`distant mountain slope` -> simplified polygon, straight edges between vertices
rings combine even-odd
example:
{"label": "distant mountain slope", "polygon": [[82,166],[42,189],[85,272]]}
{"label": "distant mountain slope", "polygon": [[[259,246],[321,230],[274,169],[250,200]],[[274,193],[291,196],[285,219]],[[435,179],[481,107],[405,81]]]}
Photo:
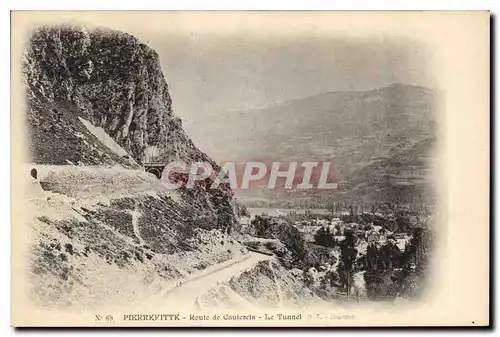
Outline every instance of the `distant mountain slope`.
{"label": "distant mountain slope", "polygon": [[421,141],[408,148],[398,149],[387,156],[376,160],[369,164],[360,168],[349,175],[341,187],[340,191],[345,191],[349,199],[367,202],[394,203],[406,203],[427,204],[432,205],[435,200],[433,181],[433,175],[432,160],[434,156],[435,139],[429,138]]}
{"label": "distant mountain slope", "polygon": [[[301,99],[292,100],[277,104],[266,109],[230,112],[214,115],[191,127],[195,134],[203,132],[203,140],[197,140],[198,145],[220,161],[229,160],[251,160],[257,158],[272,161],[333,161],[335,173],[339,181],[364,179],[371,180],[370,174],[377,174],[374,169],[384,157],[389,160],[392,156],[411,149],[419,144],[427,144],[429,151],[435,139],[435,131],[436,112],[442,102],[442,96],[440,92],[421,87],[399,84],[395,84],[384,88],[365,91],[341,92],[331,92]],[[358,184],[353,181],[347,184],[351,189]],[[240,191],[245,196],[252,195],[251,191]],[[361,189],[357,188],[358,193],[369,193]],[[420,166],[414,166],[413,170],[421,170]],[[267,190],[268,195],[277,195]],[[408,164],[403,160],[402,165]]]}

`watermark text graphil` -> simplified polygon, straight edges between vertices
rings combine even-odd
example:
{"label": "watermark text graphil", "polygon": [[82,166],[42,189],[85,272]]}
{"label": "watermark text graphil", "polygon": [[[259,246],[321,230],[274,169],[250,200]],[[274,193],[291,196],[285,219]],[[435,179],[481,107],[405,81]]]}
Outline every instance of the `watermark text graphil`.
{"label": "watermark text graphil", "polygon": [[339,183],[332,171],[332,166],[330,162],[318,162],[310,161],[298,162],[294,161],[286,162],[275,162],[268,163],[253,161],[243,163],[239,162],[225,162],[219,167],[214,168],[210,162],[200,162],[186,163],[181,161],[169,162],[164,168],[161,177],[162,184],[168,189],[177,189],[183,187],[191,189],[200,184],[212,189],[220,188],[222,184],[234,190],[256,188],[297,190],[318,189],[337,189]]}

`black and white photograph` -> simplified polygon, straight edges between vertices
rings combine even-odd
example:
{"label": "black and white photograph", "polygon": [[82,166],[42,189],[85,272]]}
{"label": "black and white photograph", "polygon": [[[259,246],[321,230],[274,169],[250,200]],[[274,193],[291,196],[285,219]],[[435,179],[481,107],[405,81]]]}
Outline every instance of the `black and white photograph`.
{"label": "black and white photograph", "polygon": [[[18,105],[12,108],[13,211],[12,229],[14,285],[14,326],[329,326],[488,325],[489,108],[488,104],[489,12],[398,12],[389,13],[279,12],[86,12],[12,12],[13,82]],[[445,43],[441,38],[456,25],[470,31],[462,36],[468,48],[452,37]],[[444,65],[440,57],[451,53],[458,57]],[[463,86],[472,86],[468,96],[461,95]]]}

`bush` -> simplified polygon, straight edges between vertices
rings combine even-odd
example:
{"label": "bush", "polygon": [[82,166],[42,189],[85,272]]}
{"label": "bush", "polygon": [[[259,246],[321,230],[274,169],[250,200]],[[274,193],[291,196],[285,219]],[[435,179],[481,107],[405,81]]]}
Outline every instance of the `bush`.
{"label": "bush", "polygon": [[277,238],[272,228],[273,226],[277,226],[276,220],[268,216],[262,215],[257,215],[254,220],[252,220],[251,224],[254,230],[255,236],[263,238],[273,238],[271,239]]}
{"label": "bush", "polygon": [[304,265],[308,255],[308,253],[304,236],[293,224],[287,222],[283,219],[279,219],[263,215],[255,217],[251,224],[254,230],[255,236],[263,238],[280,240],[291,253],[291,261],[285,261],[288,266],[295,267]]}
{"label": "bush", "polygon": [[314,237],[315,243],[322,246],[329,247],[334,247],[335,245],[335,240],[333,235],[331,232],[329,227],[326,228],[322,227],[315,233]]}

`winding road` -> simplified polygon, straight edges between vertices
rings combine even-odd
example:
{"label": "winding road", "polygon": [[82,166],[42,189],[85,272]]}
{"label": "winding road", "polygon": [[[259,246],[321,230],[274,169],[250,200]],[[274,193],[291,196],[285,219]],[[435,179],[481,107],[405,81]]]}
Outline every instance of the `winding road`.
{"label": "winding road", "polygon": [[254,252],[250,252],[243,258],[238,260],[234,259],[218,265],[210,267],[210,268],[191,275],[188,279],[184,280],[180,286],[167,289],[161,291],[160,295],[164,300],[173,305],[177,306],[182,303],[182,305],[188,308],[190,307],[195,308],[198,297],[211,288],[220,283],[229,281],[232,277],[237,275],[246,270],[250,269],[255,266],[258,262],[272,259],[274,257]]}

